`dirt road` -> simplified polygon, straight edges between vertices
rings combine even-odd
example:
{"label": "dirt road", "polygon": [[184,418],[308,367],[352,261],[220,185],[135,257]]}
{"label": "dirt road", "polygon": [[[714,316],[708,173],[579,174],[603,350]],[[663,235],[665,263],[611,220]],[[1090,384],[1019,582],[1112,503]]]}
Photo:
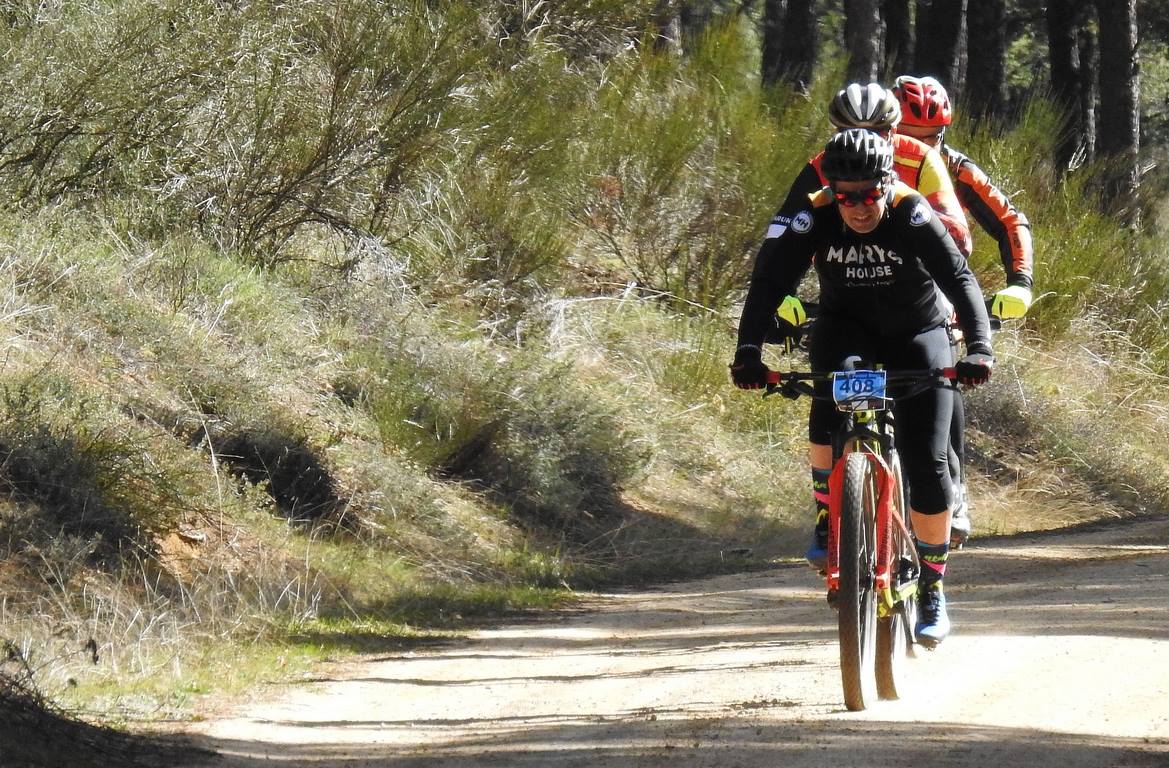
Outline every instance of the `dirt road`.
{"label": "dirt road", "polygon": [[530,766],[600,766],[606,768],[929,766],[1043,766],[1051,768],[1169,766],[1169,520],[1153,520],[1072,532],[977,542],[951,559],[950,595],[954,634],[937,650],[910,661],[908,695],[858,714],[842,707],[833,614],[824,602],[818,579],[802,564],[678,585],[650,592],[598,596],[582,609],[473,634],[464,642],[346,665],[329,678],[287,686],[225,718],[201,724],[200,739],[222,755],[208,764],[228,768],[286,765],[454,768]]}

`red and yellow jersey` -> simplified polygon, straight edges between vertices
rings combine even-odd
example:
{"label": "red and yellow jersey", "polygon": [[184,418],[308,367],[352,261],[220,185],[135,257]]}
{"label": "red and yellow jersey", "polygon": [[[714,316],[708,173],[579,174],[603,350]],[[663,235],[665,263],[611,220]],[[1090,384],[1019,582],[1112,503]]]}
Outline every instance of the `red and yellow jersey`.
{"label": "red and yellow jersey", "polygon": [[942,153],[962,206],[981,227],[997,241],[1008,284],[1032,288],[1033,246],[1029,221],[1023,213],[1017,210],[1006,195],[992,183],[987,174],[965,155],[947,145],[942,145]]}
{"label": "red and yellow jersey", "polygon": [[[894,151],[894,169],[899,179],[925,197],[953,238],[961,253],[967,256],[972,252],[971,234],[963,209],[945,162],[940,154],[928,145],[910,136],[894,133],[890,138]],[[810,161],[816,172],[822,185],[829,185],[821,169],[822,151]]]}

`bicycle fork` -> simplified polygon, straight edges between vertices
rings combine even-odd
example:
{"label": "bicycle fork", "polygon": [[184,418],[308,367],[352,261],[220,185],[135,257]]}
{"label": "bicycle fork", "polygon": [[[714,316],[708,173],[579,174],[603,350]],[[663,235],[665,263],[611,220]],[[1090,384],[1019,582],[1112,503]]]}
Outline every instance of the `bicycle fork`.
{"label": "bicycle fork", "polygon": [[[845,458],[849,453],[861,452],[869,462],[874,482],[872,488],[876,498],[873,508],[876,535],[875,548],[876,557],[871,576],[878,599],[878,615],[883,618],[891,614],[899,604],[916,592],[919,568],[912,536],[905,522],[899,476],[884,458],[863,441],[856,441],[853,446],[847,447],[835,464],[829,479],[830,502],[829,509],[829,541],[826,580],[830,599],[840,587],[839,538],[842,504]],[[895,542],[908,542],[906,547],[895,547]]]}

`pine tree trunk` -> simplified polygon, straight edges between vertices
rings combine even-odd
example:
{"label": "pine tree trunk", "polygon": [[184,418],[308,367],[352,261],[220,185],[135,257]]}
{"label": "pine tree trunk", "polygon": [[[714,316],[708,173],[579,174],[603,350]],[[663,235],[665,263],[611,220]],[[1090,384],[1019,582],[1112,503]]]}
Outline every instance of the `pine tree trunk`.
{"label": "pine tree trunk", "polygon": [[804,91],[809,86],[817,61],[819,49],[818,19],[815,0],[788,0],[785,20],[782,31],[779,76],[797,90]]}
{"label": "pine tree trunk", "polygon": [[1077,34],[1078,54],[1081,69],[1087,76],[1081,77],[1079,83],[1079,124],[1082,128],[1081,142],[1078,148],[1078,156],[1085,162],[1090,163],[1096,158],[1096,135],[1097,131],[1096,108],[1099,97],[1099,89],[1095,75],[1099,70],[1099,51],[1095,32],[1086,25],[1081,25]]}
{"label": "pine tree trunk", "polygon": [[1003,114],[1005,101],[1005,65],[1007,46],[1004,0],[975,0],[969,3],[967,11],[968,38],[968,68],[964,101],[969,115],[978,119]]}
{"label": "pine tree trunk", "polygon": [[694,50],[712,20],[714,10],[711,0],[689,0],[680,4],[678,15],[679,25],[684,50],[689,52]]}
{"label": "pine tree trunk", "polygon": [[681,51],[681,35],[677,8],[671,0],[657,0],[652,21],[647,31],[650,38],[649,42],[654,49],[664,51]]}
{"label": "pine tree trunk", "polygon": [[849,53],[849,63],[846,77],[850,81],[865,83],[876,81],[880,75],[882,32],[877,0],[844,0],[846,46]]}
{"label": "pine tree trunk", "polygon": [[959,97],[962,90],[962,62],[965,50],[967,0],[916,0],[915,71],[920,76],[932,76],[940,80],[950,93],[951,99]]}
{"label": "pine tree trunk", "polygon": [[1138,163],[1139,139],[1139,66],[1137,52],[1136,0],[1096,0],[1100,36],[1099,86],[1100,107],[1097,146],[1100,155],[1117,159],[1117,169],[1110,179],[1107,195],[1130,198],[1135,191],[1139,180]]}
{"label": "pine tree trunk", "polygon": [[764,0],[761,29],[761,72],[762,82],[766,85],[773,85],[781,79],[782,48],[781,43],[784,20],[784,0]]}
{"label": "pine tree trunk", "polygon": [[[1083,91],[1082,83],[1094,78],[1083,76],[1080,65],[1078,38],[1082,15],[1079,0],[1048,0],[1046,14],[1050,76],[1053,97],[1064,113],[1065,129],[1060,132],[1061,139],[1056,148],[1056,164],[1062,174],[1070,169],[1085,136],[1084,105],[1081,100]],[[1089,112],[1092,105],[1087,105]]]}
{"label": "pine tree trunk", "polygon": [[886,47],[884,71],[887,80],[891,81],[900,75],[913,74],[913,59],[914,43],[910,0],[886,0],[880,7],[886,31]]}

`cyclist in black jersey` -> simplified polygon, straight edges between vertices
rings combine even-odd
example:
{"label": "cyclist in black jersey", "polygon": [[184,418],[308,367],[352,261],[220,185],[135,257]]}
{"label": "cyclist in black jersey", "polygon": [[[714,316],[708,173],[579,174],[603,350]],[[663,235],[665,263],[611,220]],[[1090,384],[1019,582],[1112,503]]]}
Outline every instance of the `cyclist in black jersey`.
{"label": "cyclist in black jersey", "polygon": [[[904,106],[895,90],[888,90],[875,83],[850,83],[833,97],[828,106],[828,118],[837,130],[864,128],[875,131],[890,142],[893,148],[893,167],[896,177],[924,196],[963,254],[969,256],[972,249],[969,227],[944,159],[938,150],[912,136],[900,132]],[[951,526],[951,548],[961,547],[968,539],[971,527],[963,479],[964,410],[961,398],[954,398],[956,413],[951,425],[951,470],[959,491],[959,502],[954,508]],[[809,198],[828,183],[821,170],[822,151],[806,164],[793,183],[777,215],[790,217],[807,207]],[[817,517],[827,516],[827,479],[816,472],[813,481],[813,499]],[[780,319],[796,321],[806,313],[801,303],[794,295],[781,306]]]}
{"label": "cyclist in black jersey", "polygon": [[[769,370],[762,360],[761,344],[774,333],[776,310],[782,300],[793,294],[806,271],[814,264],[820,286],[820,311],[808,345],[811,368],[817,371],[834,371],[851,355],[898,369],[942,368],[955,364],[946,325],[953,305],[965,335],[967,354],[956,365],[959,380],[970,387],[988,381],[993,367],[990,326],[980,287],[966,260],[924,197],[893,177],[893,152],[888,140],[863,128],[839,131],[826,145],[822,169],[830,184],[811,198],[807,207],[793,216],[779,215],[772,222],[756,260],[740,323],[731,375],[736,386],[748,389],[764,387]],[[955,493],[949,468],[949,430],[955,392],[934,388],[896,406],[898,445],[909,490],[911,513],[923,569],[919,585],[920,617],[915,633],[931,646],[945,638],[950,628],[942,585],[949,549],[949,528]],[[842,417],[830,402],[815,400],[809,416],[810,457],[814,479],[823,478],[825,494],[832,460],[831,436]],[[827,519],[818,520],[810,560],[826,555]]]}

